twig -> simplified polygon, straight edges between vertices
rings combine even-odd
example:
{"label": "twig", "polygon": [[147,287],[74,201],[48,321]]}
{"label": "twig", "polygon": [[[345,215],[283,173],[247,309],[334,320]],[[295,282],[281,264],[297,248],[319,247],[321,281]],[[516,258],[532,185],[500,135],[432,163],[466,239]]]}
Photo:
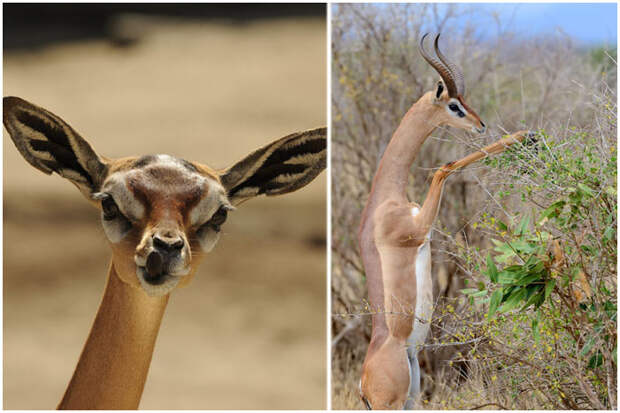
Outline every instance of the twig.
{"label": "twig", "polygon": [[484,407],[491,406],[496,406],[500,408],[502,410],[509,410],[509,409],[498,403],[493,402],[484,404],[474,407],[473,407],[468,410],[477,410]]}
{"label": "twig", "polygon": [[360,325],[361,321],[361,318],[356,318],[346,323],[345,327],[333,338],[332,343],[332,349],[335,348],[339,341],[350,331],[356,328]]}

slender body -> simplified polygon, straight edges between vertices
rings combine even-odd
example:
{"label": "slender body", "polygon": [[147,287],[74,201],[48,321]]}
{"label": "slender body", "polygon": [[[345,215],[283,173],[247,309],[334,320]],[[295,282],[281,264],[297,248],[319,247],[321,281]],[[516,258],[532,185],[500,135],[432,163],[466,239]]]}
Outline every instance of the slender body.
{"label": "slender body", "polygon": [[387,147],[377,170],[366,206],[363,212],[358,237],[361,255],[366,275],[369,302],[372,308],[372,336],[363,366],[360,388],[360,396],[368,409],[393,409],[412,408],[420,390],[420,375],[417,354],[429,331],[432,312],[432,285],[430,240],[431,226],[437,214],[444,182],[450,173],[495,151],[501,151],[517,140],[509,137],[463,159],[443,166],[435,174],[423,206],[408,201],[406,194],[409,170],[424,142],[436,127],[446,125],[482,133],[485,127],[478,115],[465,104],[463,97],[464,87],[460,71],[442,55],[438,47],[438,34],[434,43],[439,60],[429,56],[423,46],[425,35],[420,42],[421,55],[436,69],[442,78],[435,91],[426,93],[411,108],[403,118]]}
{"label": "slender body", "polygon": [[248,199],[262,195],[279,195],[297,190],[309,183],[326,167],[326,127],[295,133],[273,142],[253,152],[227,169],[218,171],[198,162],[192,162],[167,155],[156,155],[111,159],[98,155],[90,144],[57,115],[17,97],[6,97],[3,101],[3,122],[15,145],[27,162],[47,174],[56,173],[76,185],[89,202],[101,210],[102,227],[112,249],[112,257],[103,298],[74,373],[58,408],[65,409],[136,409],[139,405],[157,336],[170,294],[175,288],[189,283],[202,259],[216,244],[229,211]]}

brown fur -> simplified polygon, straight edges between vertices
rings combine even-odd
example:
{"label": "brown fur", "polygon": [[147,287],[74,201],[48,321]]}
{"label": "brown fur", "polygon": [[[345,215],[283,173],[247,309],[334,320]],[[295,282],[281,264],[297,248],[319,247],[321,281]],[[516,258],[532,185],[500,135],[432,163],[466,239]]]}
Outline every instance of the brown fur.
{"label": "brown fur", "polygon": [[[362,392],[373,406],[388,406],[401,409],[406,399],[408,386],[408,366],[406,362],[406,340],[412,330],[416,298],[415,263],[418,247],[423,243],[433,218],[414,222],[410,212],[413,205],[406,197],[406,189],[410,167],[425,140],[436,127],[443,124],[452,124],[456,120],[446,112],[444,105],[450,99],[445,91],[438,100],[444,103],[439,105],[430,91],[417,101],[403,118],[386,149],[376,173],[368,200],[362,216],[358,239],[366,276],[370,305],[375,313],[372,318],[372,337],[363,367]],[[410,311],[409,315],[386,315],[386,311],[395,309],[386,308],[386,299],[393,296],[402,310]],[[388,377],[392,380],[398,378],[398,385],[385,386],[382,377]],[[459,119],[459,127],[463,123],[469,128],[472,124]],[[388,269],[389,273],[383,273],[384,269]],[[407,383],[402,382],[407,376]]]}
{"label": "brown fur", "polygon": [[148,372],[156,339],[169,296],[152,298],[147,296],[141,291],[121,281],[112,263],[110,267],[104,295],[89,335],[74,373],[58,409],[137,409],[139,404]]}
{"label": "brown fur", "polygon": [[417,215],[412,216],[411,209],[419,206],[407,200],[406,189],[410,167],[424,142],[436,127],[444,124],[465,129],[482,126],[479,116],[464,104],[461,96],[459,100],[469,113],[465,118],[456,118],[448,114],[444,107],[450,99],[445,91],[437,100],[430,91],[417,101],[403,118],[386,149],[374,178],[370,194],[362,216],[358,237],[362,259],[366,273],[367,286],[370,305],[374,313],[372,317],[372,336],[363,366],[361,385],[362,397],[368,400],[372,408],[385,409],[402,409],[408,396],[409,380],[409,368],[406,349],[406,341],[412,331],[417,296],[415,266],[418,249],[425,241],[437,213],[445,180],[453,171],[492,153],[501,151],[514,142],[523,139],[523,135],[516,135],[502,140],[460,160],[445,165],[436,172],[425,200]]}
{"label": "brown fur", "polygon": [[127,186],[146,208],[150,221],[160,221],[166,212],[174,211],[176,221],[181,225],[188,225],[188,218],[189,212],[206,194],[207,189],[197,179],[181,172],[176,169],[155,165],[142,169],[131,171],[127,177]]}

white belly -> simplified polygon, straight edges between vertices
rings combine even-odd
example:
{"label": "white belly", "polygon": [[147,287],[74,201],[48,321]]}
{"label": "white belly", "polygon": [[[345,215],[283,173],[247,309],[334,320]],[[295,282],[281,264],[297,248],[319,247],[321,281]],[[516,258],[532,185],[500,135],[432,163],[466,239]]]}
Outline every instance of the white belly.
{"label": "white belly", "polygon": [[433,307],[431,263],[430,232],[426,241],[418,250],[415,264],[417,291],[415,314],[412,332],[407,341],[409,349],[416,354],[424,343],[430,330],[430,323],[432,316]]}

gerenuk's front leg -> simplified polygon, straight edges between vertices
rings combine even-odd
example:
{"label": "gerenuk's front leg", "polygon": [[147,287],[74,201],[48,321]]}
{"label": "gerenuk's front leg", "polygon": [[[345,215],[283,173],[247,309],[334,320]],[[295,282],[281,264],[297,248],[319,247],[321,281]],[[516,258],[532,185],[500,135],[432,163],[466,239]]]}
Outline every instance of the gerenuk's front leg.
{"label": "gerenuk's front leg", "polygon": [[520,131],[499,140],[481,149],[458,160],[444,165],[434,174],[433,179],[426,198],[423,204],[419,214],[414,217],[414,232],[410,235],[416,239],[423,239],[431,228],[433,222],[437,215],[441,200],[444,184],[446,180],[453,172],[490,155],[502,152],[512,145],[534,137],[534,134],[528,131]]}

